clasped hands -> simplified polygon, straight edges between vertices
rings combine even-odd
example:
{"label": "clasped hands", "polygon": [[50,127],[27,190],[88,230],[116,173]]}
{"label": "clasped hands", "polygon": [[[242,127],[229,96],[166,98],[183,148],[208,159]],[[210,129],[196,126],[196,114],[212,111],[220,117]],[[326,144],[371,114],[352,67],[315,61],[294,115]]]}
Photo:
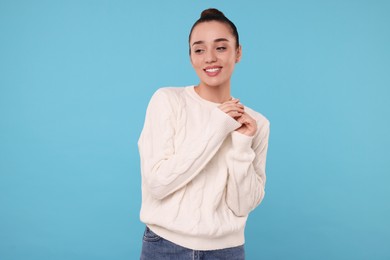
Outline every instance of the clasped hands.
{"label": "clasped hands", "polygon": [[255,119],[251,117],[248,113],[245,112],[244,107],[239,101],[239,99],[232,99],[230,100],[225,102],[221,104],[218,108],[220,109],[241,124],[241,127],[237,128],[235,131],[248,136],[254,136],[257,130],[257,124]]}

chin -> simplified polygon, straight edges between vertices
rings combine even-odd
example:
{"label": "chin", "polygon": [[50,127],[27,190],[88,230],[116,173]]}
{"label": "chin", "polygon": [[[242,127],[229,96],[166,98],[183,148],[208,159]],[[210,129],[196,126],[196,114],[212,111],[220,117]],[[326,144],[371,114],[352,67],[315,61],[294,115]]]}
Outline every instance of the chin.
{"label": "chin", "polygon": [[224,82],[218,81],[203,81],[203,84],[206,86],[213,88],[217,88],[221,86],[226,85],[227,82],[225,80]]}

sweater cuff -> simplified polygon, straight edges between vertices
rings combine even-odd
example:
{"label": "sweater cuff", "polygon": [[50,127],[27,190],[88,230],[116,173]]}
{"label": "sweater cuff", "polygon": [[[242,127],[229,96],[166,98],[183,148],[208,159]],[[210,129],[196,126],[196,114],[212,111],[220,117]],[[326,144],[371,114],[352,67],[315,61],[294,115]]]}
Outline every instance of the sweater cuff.
{"label": "sweater cuff", "polygon": [[240,133],[236,131],[233,131],[232,134],[232,145],[234,149],[235,150],[241,152],[248,151],[248,149],[251,149],[253,138],[254,140],[254,136],[250,136]]}
{"label": "sweater cuff", "polygon": [[215,125],[218,130],[222,135],[222,133],[226,134],[229,133],[233,131],[241,126],[241,124],[234,119],[218,108],[216,108],[210,113],[212,113],[211,117],[211,121],[210,123]]}

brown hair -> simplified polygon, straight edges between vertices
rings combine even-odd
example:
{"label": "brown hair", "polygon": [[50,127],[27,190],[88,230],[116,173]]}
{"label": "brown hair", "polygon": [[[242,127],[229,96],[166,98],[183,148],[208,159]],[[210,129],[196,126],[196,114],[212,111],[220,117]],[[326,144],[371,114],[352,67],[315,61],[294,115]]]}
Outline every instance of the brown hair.
{"label": "brown hair", "polygon": [[[196,26],[197,25],[204,22],[217,21],[226,24],[230,28],[231,32],[235,38],[236,40],[236,46],[238,49],[239,45],[239,37],[237,29],[233,22],[230,21],[222,12],[217,9],[213,8],[210,8],[203,11],[202,12],[199,19],[195,22],[190,31],[189,37],[189,41],[190,43],[191,36],[193,31]],[[191,49],[190,52],[191,54]]]}

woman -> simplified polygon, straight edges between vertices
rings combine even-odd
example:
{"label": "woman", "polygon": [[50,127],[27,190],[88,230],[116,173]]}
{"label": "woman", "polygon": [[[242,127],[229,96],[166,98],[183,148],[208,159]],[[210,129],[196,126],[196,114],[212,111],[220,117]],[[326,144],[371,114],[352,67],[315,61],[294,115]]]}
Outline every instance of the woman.
{"label": "woman", "polygon": [[236,27],[223,13],[215,9],[206,9],[194,24],[189,36],[190,60],[201,82],[196,86],[157,89],[151,100],[146,113],[145,123],[138,143],[141,161],[142,181],[142,205],[140,215],[141,219],[147,226],[144,234],[141,259],[244,259],[244,229],[248,215],[262,200],[264,195],[266,154],[268,145],[269,123],[265,117],[240,103],[238,99],[232,98],[230,92],[231,77],[236,63],[241,60],[241,48]]}

